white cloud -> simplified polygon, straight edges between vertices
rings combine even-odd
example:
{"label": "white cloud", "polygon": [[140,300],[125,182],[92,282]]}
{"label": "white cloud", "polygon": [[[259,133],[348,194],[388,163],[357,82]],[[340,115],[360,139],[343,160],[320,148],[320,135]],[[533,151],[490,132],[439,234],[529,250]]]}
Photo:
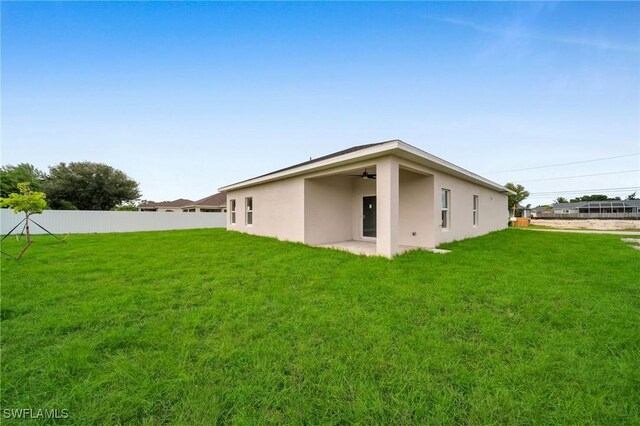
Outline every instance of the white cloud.
{"label": "white cloud", "polygon": [[501,28],[484,25],[469,21],[456,18],[427,16],[430,20],[467,28],[480,32],[492,34],[504,37],[553,42],[568,45],[580,46],[598,49],[631,52],[635,53],[640,52],[640,48],[638,46],[618,44],[604,40],[600,40],[584,38],[577,38],[561,36],[530,33],[520,29]]}

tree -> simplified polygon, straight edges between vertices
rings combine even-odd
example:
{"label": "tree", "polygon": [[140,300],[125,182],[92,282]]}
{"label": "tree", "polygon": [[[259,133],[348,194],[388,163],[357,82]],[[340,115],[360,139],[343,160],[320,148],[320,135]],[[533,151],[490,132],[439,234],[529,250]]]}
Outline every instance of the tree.
{"label": "tree", "polygon": [[2,166],[0,169],[0,197],[6,198],[12,193],[19,193],[18,184],[24,182],[29,183],[32,190],[37,191],[42,191],[42,183],[45,178],[45,174],[30,164],[26,163],[21,163],[16,166],[10,165]]}
{"label": "tree", "polygon": [[626,200],[638,200],[638,198],[636,196],[636,192],[635,192],[631,194],[626,197]]}
{"label": "tree", "polygon": [[111,210],[121,204],[131,202],[140,197],[138,183],[131,179],[123,172],[105,164],[88,162],[73,162],[68,164],[61,163],[56,166],[50,167],[49,174],[44,184],[44,190],[48,197],[50,206],[55,209],[72,208],[83,210]]}
{"label": "tree", "polygon": [[147,200],[143,199],[137,199],[135,202],[131,203],[125,203],[116,207],[114,210],[119,211],[138,211],[139,207],[151,202]]}
{"label": "tree", "polygon": [[114,208],[113,210],[118,211],[137,211],[138,209],[135,205],[131,204],[124,204]]}
{"label": "tree", "polygon": [[606,195],[598,194],[594,194],[590,195],[586,195],[581,197],[578,197],[571,199],[571,202],[579,202],[600,201],[613,201],[620,200],[620,197],[610,198]]}
{"label": "tree", "polygon": [[562,197],[558,197],[555,201],[555,203],[567,203],[569,202],[566,198]]}
{"label": "tree", "polygon": [[515,209],[517,205],[527,198],[530,194],[522,185],[509,182],[504,186],[508,189],[516,193],[508,196],[508,200],[509,210],[512,210],[515,217]]}
{"label": "tree", "polygon": [[19,193],[12,193],[7,197],[0,198],[0,207],[8,207],[13,209],[16,214],[21,212],[25,212],[25,218],[26,222],[25,227],[27,244],[30,244],[31,240],[29,225],[29,215],[41,213],[46,207],[46,196],[43,192],[31,191],[29,182],[17,183]]}

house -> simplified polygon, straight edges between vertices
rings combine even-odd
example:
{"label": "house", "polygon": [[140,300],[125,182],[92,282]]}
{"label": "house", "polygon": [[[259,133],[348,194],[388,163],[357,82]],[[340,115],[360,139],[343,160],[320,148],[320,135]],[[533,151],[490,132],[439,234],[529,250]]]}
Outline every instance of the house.
{"label": "house", "polygon": [[540,215],[543,215],[548,212],[552,212],[552,207],[548,205],[540,205],[531,209],[531,217],[533,218],[540,217]]}
{"label": "house", "polygon": [[518,203],[515,208],[515,216],[517,217],[530,218],[532,215],[532,210],[530,206],[524,206]]}
{"label": "house", "polygon": [[552,214],[578,214],[578,207],[587,203],[585,202],[576,202],[572,203],[552,203]]}
{"label": "house", "polygon": [[171,201],[155,202],[148,202],[139,206],[138,207],[138,211],[149,212],[178,212],[182,211],[182,207],[194,202],[191,200],[181,198],[176,200]]}
{"label": "house", "polygon": [[552,204],[552,211],[543,213],[537,216],[544,218],[578,218],[601,219],[617,218],[640,219],[640,200],[610,200],[606,201],[587,201],[564,203],[556,203]]}
{"label": "house", "polygon": [[181,198],[173,201],[153,202],[149,202],[139,206],[138,211],[169,212],[226,212],[226,193],[217,193],[196,201]]}
{"label": "house", "polygon": [[183,206],[182,209],[183,212],[227,212],[226,201],[226,193],[222,192],[217,193],[199,200]]}
{"label": "house", "polygon": [[480,235],[505,228],[508,222],[507,195],[511,192],[504,187],[399,140],[357,146],[263,175],[219,188],[227,194],[227,229],[313,245],[338,247],[361,253],[391,257],[411,248],[433,248],[442,243]]}

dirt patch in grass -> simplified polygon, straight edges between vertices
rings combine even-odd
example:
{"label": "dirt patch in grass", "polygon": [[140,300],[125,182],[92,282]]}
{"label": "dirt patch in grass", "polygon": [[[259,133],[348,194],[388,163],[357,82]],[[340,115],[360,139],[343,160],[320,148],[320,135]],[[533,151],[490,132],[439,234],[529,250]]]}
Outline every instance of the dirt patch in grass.
{"label": "dirt patch in grass", "polygon": [[640,220],[605,220],[595,219],[573,220],[557,220],[533,219],[530,224],[540,228],[557,229],[590,230],[630,231],[640,231]]}

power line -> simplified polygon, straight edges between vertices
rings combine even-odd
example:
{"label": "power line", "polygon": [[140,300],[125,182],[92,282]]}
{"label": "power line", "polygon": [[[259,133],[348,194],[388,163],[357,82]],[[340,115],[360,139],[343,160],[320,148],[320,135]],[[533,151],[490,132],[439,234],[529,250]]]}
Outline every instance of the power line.
{"label": "power line", "polygon": [[[619,191],[589,191],[587,192],[559,193],[549,194],[533,194],[526,198],[529,199],[545,199],[561,197],[575,197],[583,195],[587,195],[598,194],[612,196],[617,195],[620,197],[630,194],[627,192],[624,193]],[[635,189],[631,192],[637,193],[639,189]]]}
{"label": "power line", "polygon": [[593,162],[602,161],[606,160],[636,156],[640,155],[640,153],[634,153],[632,154],[628,154],[616,156],[599,158],[572,162],[557,164],[542,166],[531,167],[518,169],[507,170],[488,172],[484,172],[485,174],[496,173],[502,173],[522,171],[539,169],[564,166],[575,164],[579,164]]}
{"label": "power line", "polygon": [[531,192],[530,195],[546,195],[565,194],[582,193],[593,192],[591,193],[600,192],[615,192],[633,190],[640,190],[640,185],[635,187],[631,187],[609,188],[589,189],[573,190],[559,191],[537,192]]}
{"label": "power line", "polygon": [[583,189],[575,191],[570,191],[536,192],[531,192],[530,195],[545,195],[566,194],[584,194],[589,193],[594,194],[598,192],[612,192],[631,191],[635,191],[640,190],[640,187],[634,187],[632,188],[606,189]]}
{"label": "power line", "polygon": [[596,176],[610,175],[615,174],[622,174],[627,173],[636,172],[640,171],[640,169],[633,169],[635,170],[618,171],[614,172],[602,173],[582,175],[566,176],[562,177],[548,178],[541,179],[525,180],[519,181],[519,183],[530,182],[546,181],[553,180],[567,179],[576,178]]}

